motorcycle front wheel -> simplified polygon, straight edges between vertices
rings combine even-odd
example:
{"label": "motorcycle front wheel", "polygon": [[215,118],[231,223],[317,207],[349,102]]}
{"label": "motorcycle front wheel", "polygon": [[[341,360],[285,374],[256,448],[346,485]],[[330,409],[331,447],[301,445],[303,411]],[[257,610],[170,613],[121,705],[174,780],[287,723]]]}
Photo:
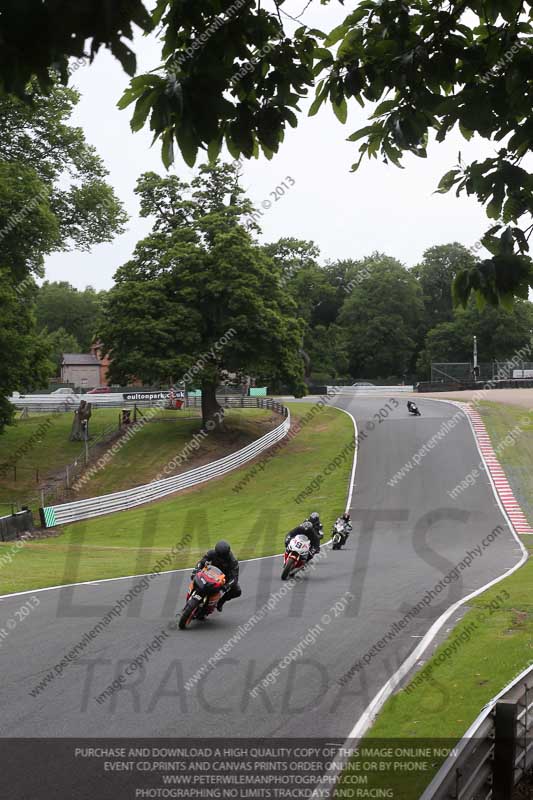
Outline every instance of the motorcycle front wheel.
{"label": "motorcycle front wheel", "polygon": [[195,597],[191,597],[185,606],[179,619],[178,626],[180,630],[184,630],[190,623],[194,619],[197,609],[201,602],[202,601]]}
{"label": "motorcycle front wheel", "polygon": [[285,581],[289,578],[290,574],[294,568],[294,560],[289,558],[284,566],[281,576],[281,580]]}

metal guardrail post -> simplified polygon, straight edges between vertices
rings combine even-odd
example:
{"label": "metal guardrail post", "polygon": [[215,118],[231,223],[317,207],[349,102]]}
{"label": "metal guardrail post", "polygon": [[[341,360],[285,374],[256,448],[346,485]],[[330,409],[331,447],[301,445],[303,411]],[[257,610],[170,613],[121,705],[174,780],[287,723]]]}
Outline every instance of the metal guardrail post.
{"label": "metal guardrail post", "polygon": [[516,739],[518,704],[511,702],[501,701],[496,704],[495,711],[495,744],[493,774],[493,800],[508,800],[512,796],[514,785],[514,776],[516,752]]}

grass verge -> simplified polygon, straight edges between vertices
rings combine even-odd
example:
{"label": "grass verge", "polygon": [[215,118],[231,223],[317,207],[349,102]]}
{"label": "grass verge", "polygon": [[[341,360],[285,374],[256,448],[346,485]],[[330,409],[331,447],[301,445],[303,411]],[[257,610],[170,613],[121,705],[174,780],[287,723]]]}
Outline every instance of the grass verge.
{"label": "grass verge", "polygon": [[[533,580],[533,560],[529,559],[520,570],[471,601],[466,614],[424,666],[407,685],[388,700],[365,738],[365,745],[371,745],[372,741],[419,740],[419,744],[438,740],[457,741],[476,718],[483,706],[533,661],[533,597],[531,591]],[[509,478],[517,497],[533,490],[533,428],[524,409],[491,402],[483,402],[478,406],[495,450],[515,426],[521,425],[521,432],[514,443],[499,450],[499,459]],[[429,772],[393,774],[393,778],[370,772],[364,789],[379,789],[385,784],[393,790],[395,800],[413,800],[418,797],[440,767],[445,758],[436,758]],[[337,785],[335,797],[349,797],[353,786],[348,782],[351,772],[347,772]],[[531,555],[533,551],[533,537],[522,537]],[[450,645],[453,641],[458,643],[450,656]]]}
{"label": "grass verge", "polygon": [[[16,480],[13,466],[4,474],[0,473],[0,513],[10,513],[11,503],[21,503],[38,507],[38,487],[48,477],[58,473],[82,453],[83,443],[69,441],[73,414],[33,414],[8,427],[0,439],[0,464],[16,460]],[[161,468],[182,451],[201,427],[199,411],[192,408],[177,412],[162,410],[130,439],[124,442],[103,469],[97,472],[72,495],[72,499],[94,496],[132,487],[154,480]],[[240,409],[226,412],[226,431],[223,438],[213,434],[203,440],[179,470],[170,470],[169,475],[216,459],[244,446],[262,435],[280,422],[269,411],[258,409]],[[96,408],[93,412],[90,422],[90,433],[93,438],[115,423],[118,432],[119,409]],[[95,464],[111,445],[101,445],[91,459]],[[113,444],[120,443],[120,438],[115,438]],[[26,445],[26,452],[19,454]]]}
{"label": "grass verge", "polygon": [[[194,409],[188,409],[184,412],[161,412],[162,419],[147,424],[122,446],[105,467],[93,476],[75,496],[80,498],[110,493],[153,481],[168,463],[178,456],[201,429],[201,417]],[[223,434],[214,432],[198,442],[197,446],[178,468],[173,468],[161,477],[166,477],[218,459],[245,446],[263,435],[280,423],[280,417],[267,410],[251,408],[225,411],[225,430]]]}
{"label": "grass verge", "polygon": [[[241,559],[273,554],[281,551],[284,534],[314,509],[320,512],[326,529],[344,508],[352,462],[351,455],[321,483],[320,491],[314,494],[312,508],[293,500],[306,486],[354,438],[353,426],[349,416],[325,406],[238,494],[231,490],[248,470],[248,465],[206,485],[180,493],[167,500],[85,522],[59,528],[57,537],[29,543],[17,551],[8,567],[0,568],[0,594],[28,589],[151,571],[158,558],[167,554],[172,546],[191,537],[186,548],[166,569],[190,566],[218,538],[229,538],[236,554]],[[311,408],[311,404],[291,404],[294,423]],[[12,546],[0,544],[0,558]]]}

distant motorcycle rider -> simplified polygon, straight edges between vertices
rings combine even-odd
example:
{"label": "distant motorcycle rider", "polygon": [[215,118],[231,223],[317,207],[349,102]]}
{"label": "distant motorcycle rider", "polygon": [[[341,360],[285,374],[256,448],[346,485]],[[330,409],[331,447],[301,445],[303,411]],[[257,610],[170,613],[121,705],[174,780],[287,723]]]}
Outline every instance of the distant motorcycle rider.
{"label": "distant motorcycle rider", "polygon": [[318,512],[314,511],[309,516],[309,521],[312,523],[314,531],[317,536],[319,541],[323,536],[323,528]]}
{"label": "distant motorcycle rider", "polygon": [[315,531],[313,524],[308,520],[306,520],[292,530],[286,535],[285,542],[285,547],[287,548],[291,540],[298,535],[304,535],[310,540],[310,552],[309,559],[311,559],[314,555],[320,551],[320,538]]}
{"label": "distant motorcycle rider", "polygon": [[239,562],[232,553],[230,544],[226,540],[221,540],[216,543],[214,549],[208,550],[201,560],[198,563],[192,573],[191,578],[208,563],[216,567],[222,571],[226,578],[226,582],[223,594],[217,604],[217,610],[222,611],[223,604],[231,599],[236,598],[241,596],[242,592],[238,582],[239,574]]}
{"label": "distant motorcycle rider", "polygon": [[348,512],[344,512],[341,516],[337,518],[337,522],[342,522],[344,529],[344,542],[346,542],[350,533],[352,529],[350,514]]}
{"label": "distant motorcycle rider", "polygon": [[414,413],[417,411],[417,407],[415,403],[413,401],[409,400],[407,402],[407,407],[409,412]]}

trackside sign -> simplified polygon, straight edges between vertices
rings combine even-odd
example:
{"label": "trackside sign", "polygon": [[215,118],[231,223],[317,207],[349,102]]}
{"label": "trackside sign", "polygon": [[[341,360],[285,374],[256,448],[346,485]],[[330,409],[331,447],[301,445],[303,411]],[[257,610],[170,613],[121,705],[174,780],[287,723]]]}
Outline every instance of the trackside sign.
{"label": "trackside sign", "polygon": [[[138,392],[131,392],[122,394],[125,401],[142,401],[163,400],[167,400],[171,395],[171,391],[147,392],[140,391]],[[175,399],[184,398],[184,392],[175,390],[172,394]]]}

